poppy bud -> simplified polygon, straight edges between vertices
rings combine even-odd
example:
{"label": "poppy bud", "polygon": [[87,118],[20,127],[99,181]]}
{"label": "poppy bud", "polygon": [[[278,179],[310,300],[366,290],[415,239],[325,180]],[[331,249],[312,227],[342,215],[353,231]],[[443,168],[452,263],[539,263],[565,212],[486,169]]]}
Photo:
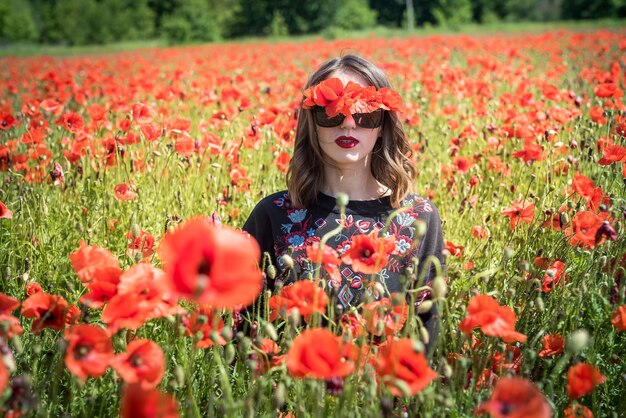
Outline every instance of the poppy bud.
{"label": "poppy bud", "polygon": [[376,333],[374,334],[378,335],[382,335],[382,334],[384,331],[385,325],[383,321],[379,320],[380,321],[377,321],[375,329]]}
{"label": "poppy bud", "polygon": [[428,344],[430,339],[428,331],[425,327],[421,327],[419,333],[420,331],[420,338],[421,340],[424,344]]}
{"label": "poppy bud", "polygon": [[274,404],[275,408],[280,409],[282,408],[285,402],[286,390],[285,384],[283,382],[279,382],[276,387],[275,391],[274,392]]}
{"label": "poppy bud", "polygon": [[402,394],[402,396],[409,397],[413,395],[409,386],[404,380],[398,379],[393,379],[393,386],[399,390]]}
{"label": "poppy bud", "polygon": [[425,300],[418,306],[417,310],[419,314],[423,314],[428,312],[432,309],[433,303],[431,300]]}
{"label": "poppy bud", "polygon": [[590,336],[586,329],[582,329],[575,331],[571,334],[566,343],[566,347],[568,351],[573,354],[576,354],[586,348],[589,343]]}
{"label": "poppy bud", "polygon": [[288,318],[289,324],[294,328],[298,327],[300,324],[301,320],[301,316],[298,310],[294,309],[295,310],[292,310]]}
{"label": "poppy bud", "polygon": [[12,345],[13,346],[16,353],[18,354],[22,354],[23,350],[23,346],[21,342],[21,340],[18,335],[14,335],[11,339]]}
{"label": "poppy bud", "polygon": [[265,322],[264,329],[265,333],[267,334],[269,338],[275,341],[278,339],[278,336],[276,331],[274,327],[271,323],[267,322],[266,324]]}
{"label": "poppy bud", "polygon": [[239,339],[239,343],[238,346],[239,352],[242,357],[247,357],[248,353],[249,350],[252,344],[252,342],[249,338],[244,336],[243,338]]}
{"label": "poppy bud", "polygon": [[178,387],[183,387],[183,386],[185,382],[185,372],[183,367],[179,365],[178,364],[175,368],[174,373]]}
{"label": "poppy bud", "polygon": [[137,238],[140,236],[140,226],[136,223],[131,226],[131,231],[132,237],[136,239]]}
{"label": "poppy bud", "polygon": [[349,198],[347,194],[343,193],[339,193],[337,196],[336,201],[339,206],[340,207],[344,208],[348,205],[349,201]]}
{"label": "poppy bud", "polygon": [[503,255],[505,260],[510,259],[511,259],[514,255],[515,254],[513,249],[509,247],[505,247],[504,250]]}
{"label": "poppy bud", "polygon": [[545,308],[544,302],[542,297],[540,296],[538,296],[536,300],[537,307],[539,311],[543,312]]}
{"label": "poppy bud", "polygon": [[426,234],[427,230],[427,226],[425,222],[420,220],[419,220],[414,223],[416,236],[419,238],[423,237]]}
{"label": "poppy bud", "polygon": [[452,376],[453,372],[452,367],[447,363],[446,362],[443,368],[443,375],[447,378],[449,379]]}
{"label": "poppy bud", "polygon": [[432,286],[432,294],[434,299],[443,298],[445,298],[447,289],[446,288],[446,284],[444,278],[440,276],[439,276],[434,279]]}
{"label": "poppy bud", "polygon": [[266,271],[268,277],[273,280],[276,276],[277,272],[275,266],[271,264],[267,266]]}
{"label": "poppy bud", "polygon": [[225,327],[221,330],[220,335],[224,340],[229,341],[232,339],[233,335],[232,327]]}
{"label": "poppy bud", "polygon": [[405,302],[404,296],[403,295],[398,293],[395,293],[391,295],[391,303],[393,307],[395,307],[403,305]]}
{"label": "poppy bud", "polygon": [[292,257],[286,254],[284,254],[281,258],[284,264],[287,268],[292,269],[294,266],[294,261]]}
{"label": "poppy bud", "polygon": [[325,380],[327,393],[328,393],[332,396],[338,396],[342,393],[344,386],[344,379],[340,377],[331,377],[331,378]]}
{"label": "poppy bud", "polygon": [[233,344],[229,344],[225,347],[224,354],[224,360],[226,364],[230,364],[235,358],[236,352],[235,348]]}
{"label": "poppy bud", "polygon": [[617,233],[613,227],[612,227],[608,221],[604,221],[602,225],[597,229],[595,236],[595,245],[597,245],[602,239],[604,237],[614,242],[617,238]]}

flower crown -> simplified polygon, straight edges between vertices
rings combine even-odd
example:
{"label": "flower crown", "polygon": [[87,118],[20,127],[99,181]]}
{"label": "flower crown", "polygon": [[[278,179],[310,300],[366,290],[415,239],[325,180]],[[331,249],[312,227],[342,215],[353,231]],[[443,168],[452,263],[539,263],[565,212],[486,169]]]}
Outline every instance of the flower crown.
{"label": "flower crown", "polygon": [[402,100],[399,94],[395,90],[386,87],[378,89],[374,86],[370,86],[364,87],[356,83],[349,81],[345,87],[340,79],[336,78],[329,78],[305,90],[304,95],[303,108],[309,109],[315,106],[324,107],[328,116],[333,117],[339,114],[347,116],[357,113],[369,113],[379,109],[398,111],[402,111]]}

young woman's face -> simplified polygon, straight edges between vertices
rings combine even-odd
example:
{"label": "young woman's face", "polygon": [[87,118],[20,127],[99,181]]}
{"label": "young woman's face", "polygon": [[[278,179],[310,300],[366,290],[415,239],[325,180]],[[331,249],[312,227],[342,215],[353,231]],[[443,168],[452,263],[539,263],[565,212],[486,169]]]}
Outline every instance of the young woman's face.
{"label": "young woman's face", "polygon": [[[335,127],[327,128],[315,125],[321,150],[327,164],[340,168],[363,167],[369,168],[372,151],[381,132],[381,128],[368,129],[358,126],[352,116],[347,116],[339,126]],[[337,71],[330,74],[329,78],[335,77],[340,79],[344,85],[351,81],[365,87],[370,84],[361,76],[350,72],[343,72]]]}

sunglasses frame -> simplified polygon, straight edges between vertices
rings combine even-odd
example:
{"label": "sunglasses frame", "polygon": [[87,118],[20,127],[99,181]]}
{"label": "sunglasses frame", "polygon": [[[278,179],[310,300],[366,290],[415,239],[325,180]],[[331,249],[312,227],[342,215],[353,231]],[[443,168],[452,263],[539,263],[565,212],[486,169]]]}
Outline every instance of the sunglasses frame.
{"label": "sunglasses frame", "polygon": [[[367,129],[376,129],[382,127],[384,119],[384,109],[378,109],[374,111],[367,113],[356,113],[351,115],[355,121],[356,125],[362,128]],[[318,114],[323,112],[325,116],[325,107],[317,106],[311,109],[313,116],[314,121],[318,126],[326,128],[331,128],[336,127],[341,125],[345,119],[345,115],[339,114],[331,118],[326,115],[326,121],[337,121],[337,123],[330,124],[320,124],[318,118]],[[374,126],[365,126],[361,125],[361,117],[366,116],[372,115],[373,114],[378,114],[380,115],[378,123]]]}

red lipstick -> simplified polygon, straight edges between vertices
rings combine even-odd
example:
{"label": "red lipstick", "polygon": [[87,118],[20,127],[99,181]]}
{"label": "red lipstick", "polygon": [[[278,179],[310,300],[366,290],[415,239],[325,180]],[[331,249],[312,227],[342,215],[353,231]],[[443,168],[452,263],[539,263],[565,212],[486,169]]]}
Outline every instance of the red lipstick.
{"label": "red lipstick", "polygon": [[337,138],[336,137],[335,143],[340,147],[346,149],[352,148],[356,146],[359,142],[356,138],[349,136],[341,136]]}

